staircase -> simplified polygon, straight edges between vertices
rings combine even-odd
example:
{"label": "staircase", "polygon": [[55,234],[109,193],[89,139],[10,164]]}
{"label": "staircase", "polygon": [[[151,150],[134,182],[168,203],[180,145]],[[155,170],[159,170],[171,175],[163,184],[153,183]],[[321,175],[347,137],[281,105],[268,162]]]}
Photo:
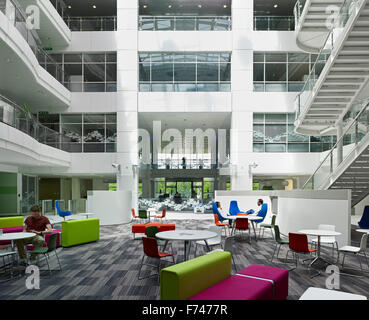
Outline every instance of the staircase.
{"label": "staircase", "polygon": [[325,42],[319,53],[317,60],[305,84],[304,88],[297,97],[296,104],[296,117],[295,128],[296,132],[303,134],[316,135],[330,134],[335,133],[335,127],[342,119],[367,83],[369,78],[369,0],[322,1],[316,0],[306,1],[301,20],[301,30],[316,30],[320,31],[327,16],[323,14],[324,8],[331,4],[341,4],[338,25],[329,32]]}

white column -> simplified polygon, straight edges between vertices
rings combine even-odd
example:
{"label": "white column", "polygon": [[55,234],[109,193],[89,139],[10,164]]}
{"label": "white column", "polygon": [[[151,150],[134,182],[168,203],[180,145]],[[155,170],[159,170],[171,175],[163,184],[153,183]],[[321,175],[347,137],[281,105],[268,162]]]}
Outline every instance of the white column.
{"label": "white column", "polygon": [[138,165],[138,152],[137,148],[138,136],[138,112],[137,105],[138,81],[138,0],[126,0],[117,2],[117,100],[117,163],[120,164],[120,171],[117,175],[117,184],[118,190],[126,190],[132,192],[132,207],[137,208],[138,174],[138,170],[133,168]]}
{"label": "white column", "polygon": [[253,114],[249,111],[243,111],[251,108],[246,108],[250,102],[245,99],[245,95],[249,92],[253,91],[253,51],[251,38],[253,30],[253,0],[233,0],[232,5],[233,53],[232,51],[232,111],[231,134],[231,186],[232,190],[252,190],[252,176],[249,175],[249,165],[251,162],[250,157],[253,150],[252,142],[253,120]]}

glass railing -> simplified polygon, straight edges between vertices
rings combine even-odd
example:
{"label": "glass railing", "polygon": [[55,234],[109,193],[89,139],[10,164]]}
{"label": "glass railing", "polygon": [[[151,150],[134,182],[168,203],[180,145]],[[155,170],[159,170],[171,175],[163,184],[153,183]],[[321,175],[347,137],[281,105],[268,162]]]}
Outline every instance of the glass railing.
{"label": "glass railing", "polygon": [[298,0],[295,5],[294,10],[295,27],[297,28],[298,24],[299,26],[300,20],[304,9],[305,3],[306,5],[306,0]]}
{"label": "glass railing", "polygon": [[144,31],[211,31],[230,31],[232,26],[232,21],[231,16],[139,16],[139,30]]}
{"label": "glass railing", "polygon": [[295,29],[295,20],[294,16],[254,16],[254,30],[257,31],[291,31]]}
{"label": "glass railing", "polygon": [[67,11],[66,13],[67,8],[63,0],[50,0],[50,1],[57,11],[62,18],[66,17],[67,15]]}
{"label": "glass railing", "polygon": [[36,57],[40,65],[52,75],[56,79],[66,87],[69,88],[69,75],[61,68],[59,64],[44,51],[41,46],[41,42],[35,30],[29,29],[27,25],[27,19],[26,15],[16,4],[13,0],[6,0],[0,2],[0,11],[3,13],[19,32],[28,44],[31,49]]}
{"label": "glass railing", "polygon": [[100,17],[65,17],[64,20],[67,25],[71,31],[117,31],[117,16],[102,16]]}
{"label": "glass railing", "polygon": [[68,147],[72,141],[72,139],[41,124],[37,120],[32,114],[23,108],[22,108],[2,95],[0,95],[0,122],[4,123],[19,130],[35,139],[39,142],[46,145],[59,149],[66,151],[66,147]]}
{"label": "glass railing", "polygon": [[[313,174],[306,182],[303,187],[303,189],[322,189],[332,174],[343,161],[353,155],[352,153],[356,151],[356,147],[361,140],[369,133],[369,98],[360,102],[354,103],[343,119],[343,127],[346,128],[344,132],[330,151],[329,151]],[[346,146],[344,148],[340,146]]]}
{"label": "glass railing", "polygon": [[202,159],[204,160],[196,159],[187,159],[184,163],[182,160],[178,159],[179,160],[158,160],[158,164],[152,164],[149,166],[153,169],[214,169],[218,166],[216,164],[212,164],[210,159]]}
{"label": "glass railing", "polygon": [[311,97],[314,88],[333,50],[336,48],[337,42],[346,26],[348,20],[354,10],[352,9],[358,4],[357,0],[346,0],[341,8],[336,21],[329,33],[324,44],[319,53],[315,63],[307,79],[301,92],[297,96],[295,101],[296,113],[296,119],[298,119],[301,113],[305,111],[307,102]]}
{"label": "glass railing", "polygon": [[[183,212],[193,212],[195,206],[200,206],[204,208],[204,213],[211,213],[212,204],[214,197],[214,193],[211,193],[207,199],[196,199],[188,197],[184,194],[180,196],[174,197],[174,195],[164,194],[158,195],[158,198],[142,198],[138,199],[138,204],[139,210],[145,210],[145,211],[149,208],[154,208],[161,212],[164,208],[168,211]],[[198,211],[202,212],[201,210]]]}

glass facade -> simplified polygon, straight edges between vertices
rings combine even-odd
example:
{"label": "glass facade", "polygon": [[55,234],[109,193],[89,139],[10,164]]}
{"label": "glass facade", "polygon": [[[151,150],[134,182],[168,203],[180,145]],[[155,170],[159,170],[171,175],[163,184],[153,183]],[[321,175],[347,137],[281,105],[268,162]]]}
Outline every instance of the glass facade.
{"label": "glass facade", "polygon": [[254,113],[253,118],[253,152],[288,152],[292,153],[309,152],[321,152],[329,150],[333,147],[336,141],[336,136],[322,136],[318,137],[302,135],[294,132],[294,127],[295,113]]}
{"label": "glass facade", "polygon": [[116,152],[117,122],[115,113],[109,114],[103,114],[89,113],[81,114],[70,113],[66,114],[38,114],[38,118],[41,123],[47,127],[59,132],[70,138],[69,142],[63,144],[62,149],[71,152]]}
{"label": "glass facade", "polygon": [[308,76],[313,66],[317,56],[317,55],[298,52],[283,52],[279,53],[261,52],[254,52],[253,73],[254,91],[263,92],[297,92],[301,91]]}
{"label": "glass facade", "polygon": [[164,92],[204,92],[231,91],[231,53],[219,52],[202,52],[182,53],[178,52],[174,53],[166,53],[162,52],[158,53],[147,53],[143,52],[139,54],[139,91]]}
{"label": "glass facade", "polygon": [[69,87],[72,92],[117,92],[117,56],[116,52],[102,52],[98,53],[76,53],[50,54],[55,59],[56,63],[62,67],[69,75]]}

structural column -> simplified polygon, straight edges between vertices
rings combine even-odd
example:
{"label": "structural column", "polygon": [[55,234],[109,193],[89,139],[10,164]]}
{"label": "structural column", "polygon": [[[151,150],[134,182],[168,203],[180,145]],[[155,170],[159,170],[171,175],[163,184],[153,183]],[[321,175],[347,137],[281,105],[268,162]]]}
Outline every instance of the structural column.
{"label": "structural column", "polygon": [[253,131],[253,114],[250,107],[250,100],[248,96],[253,90],[253,51],[251,38],[253,30],[253,0],[234,0],[232,3],[232,13],[233,45],[231,81],[232,79],[232,110],[231,133],[231,186],[232,190],[252,190],[252,178],[249,174],[250,155],[252,155],[253,147],[252,143]]}
{"label": "structural column", "polygon": [[120,165],[120,169],[117,174],[117,184],[118,190],[126,190],[132,192],[132,207],[137,209],[138,175],[138,151],[137,147],[138,137],[138,110],[137,105],[138,83],[138,0],[126,0],[122,1],[117,1],[117,91],[117,154],[116,162]]}

